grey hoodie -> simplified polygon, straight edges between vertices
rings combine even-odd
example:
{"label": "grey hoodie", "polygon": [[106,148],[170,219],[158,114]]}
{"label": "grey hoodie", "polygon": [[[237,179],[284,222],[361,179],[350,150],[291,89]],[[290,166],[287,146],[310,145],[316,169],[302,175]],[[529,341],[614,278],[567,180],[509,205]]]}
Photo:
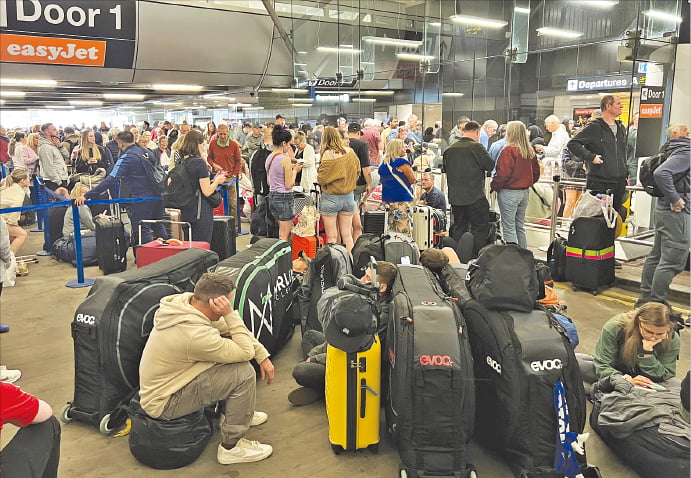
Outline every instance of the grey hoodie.
{"label": "grey hoodie", "polygon": [[59,183],[68,179],[69,176],[66,162],[69,158],[69,154],[67,150],[64,146],[57,147],[53,142],[44,137],[39,138],[38,153],[41,176],[45,179],[55,183]]}

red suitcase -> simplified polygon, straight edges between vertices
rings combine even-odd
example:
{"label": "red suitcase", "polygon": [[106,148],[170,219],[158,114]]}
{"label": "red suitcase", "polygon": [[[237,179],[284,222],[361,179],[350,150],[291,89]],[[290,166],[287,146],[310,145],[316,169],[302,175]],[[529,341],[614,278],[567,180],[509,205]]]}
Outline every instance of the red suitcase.
{"label": "red suitcase", "polygon": [[202,241],[193,241],[191,235],[191,225],[187,222],[183,222],[164,220],[142,220],[139,224],[139,235],[140,241],[142,236],[141,227],[141,223],[165,223],[173,227],[181,227],[186,226],[189,231],[190,241],[183,241],[176,239],[172,239],[164,240],[160,238],[145,244],[139,244],[136,249],[135,257],[138,268],[151,264],[167,257],[172,256],[190,248],[196,248],[210,250],[210,244]]}
{"label": "red suitcase", "polygon": [[158,239],[145,244],[138,246],[136,250],[136,266],[140,268],[153,263],[170,256],[174,255],[191,248],[197,248],[210,250],[210,244],[202,241],[181,241],[173,239],[166,241]]}
{"label": "red suitcase", "polygon": [[318,248],[318,239],[316,236],[300,237],[302,236],[292,235],[292,259],[296,260],[300,251],[304,251],[307,257],[312,258],[315,256]]}

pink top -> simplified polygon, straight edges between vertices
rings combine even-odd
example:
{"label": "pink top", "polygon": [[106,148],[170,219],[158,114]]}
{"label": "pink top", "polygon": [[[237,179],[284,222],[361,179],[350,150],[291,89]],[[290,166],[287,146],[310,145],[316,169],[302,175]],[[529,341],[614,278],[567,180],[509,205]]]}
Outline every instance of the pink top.
{"label": "pink top", "polygon": [[285,154],[281,153],[279,154],[273,154],[268,157],[265,164],[266,166],[269,188],[271,192],[287,193],[291,193],[293,189],[285,189],[285,171],[281,163],[286,156]]}

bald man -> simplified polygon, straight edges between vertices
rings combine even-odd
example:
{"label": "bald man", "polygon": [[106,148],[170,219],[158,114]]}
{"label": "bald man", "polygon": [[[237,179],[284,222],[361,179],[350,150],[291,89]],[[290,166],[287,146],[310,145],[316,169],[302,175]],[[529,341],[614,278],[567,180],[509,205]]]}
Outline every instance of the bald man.
{"label": "bald man", "polygon": [[[217,133],[210,138],[208,152],[208,161],[215,172],[223,170],[235,176],[239,176],[242,170],[242,158],[239,144],[234,140],[230,139],[228,124],[222,123],[217,126]],[[236,184],[234,183],[228,188],[230,207],[230,215],[238,217],[236,209],[237,203],[237,199]]]}

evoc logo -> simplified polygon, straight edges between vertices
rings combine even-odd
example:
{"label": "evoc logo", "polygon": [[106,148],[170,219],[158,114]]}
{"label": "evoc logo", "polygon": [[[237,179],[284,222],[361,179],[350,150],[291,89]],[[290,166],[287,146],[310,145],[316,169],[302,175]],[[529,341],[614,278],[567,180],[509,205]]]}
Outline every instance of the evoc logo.
{"label": "evoc logo", "polygon": [[502,367],[500,363],[499,363],[491,357],[487,355],[486,360],[487,364],[496,372],[501,375],[502,373]]}
{"label": "evoc logo", "polygon": [[95,325],[95,318],[94,316],[80,313],[76,315],[75,321],[86,325],[93,326]]}
{"label": "evoc logo", "polygon": [[445,366],[449,367],[453,366],[453,362],[449,355],[420,355],[419,361],[422,366],[428,366],[432,365],[441,366]]}
{"label": "evoc logo", "polygon": [[562,368],[562,363],[560,359],[554,358],[556,359],[551,359],[539,361],[535,361],[531,362],[530,366],[532,370],[536,372],[548,370],[557,370]]}

